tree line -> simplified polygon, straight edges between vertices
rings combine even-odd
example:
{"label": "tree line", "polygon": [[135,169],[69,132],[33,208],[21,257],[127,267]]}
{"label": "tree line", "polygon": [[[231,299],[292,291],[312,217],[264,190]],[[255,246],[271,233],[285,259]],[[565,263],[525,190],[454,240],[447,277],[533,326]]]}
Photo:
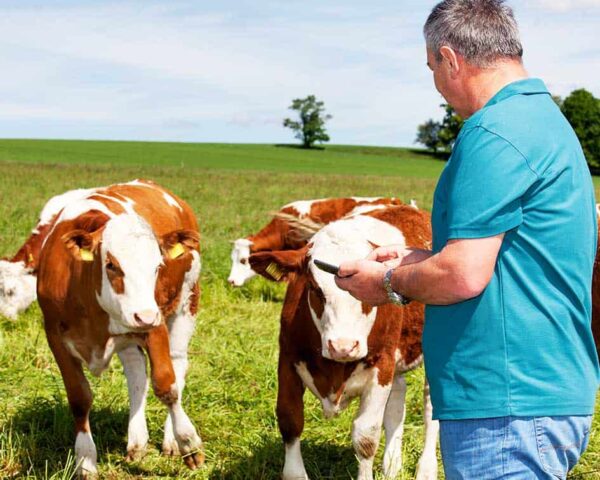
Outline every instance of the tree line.
{"label": "tree line", "polygon": [[[595,173],[600,173],[600,99],[596,98],[587,89],[576,89],[563,99],[557,96],[552,97],[577,134],[590,169]],[[322,143],[331,140],[325,128],[325,123],[333,117],[325,112],[324,102],[319,100],[313,94],[306,97],[294,99],[289,108],[297,113],[298,119],[284,118],[283,126],[292,129],[304,148],[312,148],[316,142]],[[442,104],[444,115],[441,121],[430,119],[417,127],[416,143],[421,144],[434,153],[441,155],[447,158],[462,127],[464,121],[449,104]]]}
{"label": "tree line", "polygon": [[[590,169],[595,173],[600,171],[600,99],[594,97],[592,93],[584,89],[576,89],[563,99],[557,95],[552,97],[577,134]],[[445,113],[441,121],[429,120],[418,126],[416,142],[421,144],[434,153],[449,155],[463,123],[462,119],[449,104],[442,104]]]}

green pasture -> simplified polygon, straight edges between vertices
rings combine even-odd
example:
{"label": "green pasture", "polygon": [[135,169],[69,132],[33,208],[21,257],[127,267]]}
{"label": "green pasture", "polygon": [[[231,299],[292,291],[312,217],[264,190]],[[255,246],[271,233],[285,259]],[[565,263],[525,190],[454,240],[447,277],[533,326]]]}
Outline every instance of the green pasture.
{"label": "green pasture", "polygon": [[[180,458],[166,458],[159,452],[166,409],[150,394],[147,412],[151,441],[149,452],[141,461],[125,461],[128,408],[126,382],[117,359],[100,378],[90,377],[95,398],[91,418],[101,479],[165,478],[228,479],[278,479],[283,465],[283,450],[276,424],[275,409],[278,319],[285,287],[257,279],[237,291],[228,286],[230,240],[255,232],[270,219],[268,213],[291,200],[352,195],[392,195],[407,200],[414,198],[422,208],[430,209],[436,181],[444,162],[419,152],[404,149],[332,146],[320,151],[307,151],[283,146],[115,142],[1,140],[0,145],[0,257],[13,254],[28,235],[44,202],[51,196],[72,188],[96,186],[147,177],[171,189],[191,204],[201,224],[203,259],[201,308],[190,350],[190,364],[183,404],[205,442],[206,466],[194,473],[187,470]],[[0,317],[0,478],[72,478],[73,425],[60,375],[47,346],[39,308],[36,303],[15,322]],[[324,421],[318,402],[307,392],[302,450],[311,479],[352,479],[357,469],[349,435],[356,404],[335,420]],[[413,479],[422,444],[421,402],[423,373],[420,369],[408,375],[409,388],[404,443],[404,479]],[[600,433],[597,419],[589,448],[572,478],[600,478]],[[375,472],[381,478],[381,446]]]}

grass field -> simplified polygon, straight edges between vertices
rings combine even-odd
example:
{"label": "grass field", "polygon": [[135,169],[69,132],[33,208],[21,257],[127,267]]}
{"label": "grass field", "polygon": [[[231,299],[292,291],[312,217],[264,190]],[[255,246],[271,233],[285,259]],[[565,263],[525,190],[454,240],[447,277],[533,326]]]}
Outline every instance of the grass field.
{"label": "grass field", "polygon": [[[203,265],[201,310],[190,350],[190,367],[184,399],[185,409],[197,426],[205,444],[207,466],[196,472],[188,472],[180,459],[164,458],[159,452],[166,409],[150,394],[147,412],[152,446],[144,460],[129,463],[124,460],[128,411],[126,386],[120,363],[115,360],[100,379],[90,377],[95,397],[91,418],[101,478],[277,479],[283,464],[283,448],[276,428],[275,409],[278,320],[284,288],[257,278],[240,290],[228,287],[230,240],[258,230],[268,219],[268,212],[295,199],[355,195],[394,195],[404,199],[415,198],[423,208],[430,209],[435,182],[444,163],[409,150],[334,146],[321,151],[306,152],[298,149],[260,145],[216,145],[115,142],[83,142],[8,140],[0,142],[0,257],[12,254],[28,235],[45,200],[67,189],[114,183],[141,177],[149,178],[169,188],[189,202],[197,214],[202,230]],[[35,304],[15,322],[0,318],[0,478],[70,478],[72,471],[73,425],[60,375],[47,346],[39,308]],[[332,421],[324,421],[318,403],[307,393],[303,453],[311,479],[349,479],[355,476],[356,466],[349,433],[354,407]],[[423,373],[420,369],[410,374],[402,478],[413,478],[422,443],[421,392]],[[600,436],[597,418],[590,446],[572,478],[600,478]],[[380,475],[381,447],[375,469]]]}

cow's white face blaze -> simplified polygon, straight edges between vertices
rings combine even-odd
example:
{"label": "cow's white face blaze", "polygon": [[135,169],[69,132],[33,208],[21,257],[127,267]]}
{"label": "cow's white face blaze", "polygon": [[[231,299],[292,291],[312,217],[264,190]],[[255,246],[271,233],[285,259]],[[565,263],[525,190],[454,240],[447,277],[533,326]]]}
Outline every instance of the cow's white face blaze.
{"label": "cow's white face blaze", "polygon": [[103,233],[100,250],[102,265],[102,281],[101,292],[98,296],[99,305],[109,314],[110,320],[109,331],[113,334],[121,334],[134,330],[147,329],[160,325],[161,315],[155,297],[155,291],[159,268],[164,263],[158,241],[148,223],[137,215],[123,214],[115,217],[107,222]]}
{"label": "cow's white face blaze", "polygon": [[231,256],[232,265],[228,281],[232,286],[239,287],[243,286],[245,282],[246,282],[257,274],[252,269],[249,262],[251,241],[244,238],[234,240]]}
{"label": "cow's white face blaze", "polygon": [[368,338],[376,318],[377,308],[368,306],[353,297],[349,293],[338,288],[332,275],[322,271],[315,266],[311,259],[317,259],[337,265],[344,261],[364,258],[373,250],[373,245],[400,244],[404,243],[404,238],[399,230],[384,222],[367,216],[359,216],[351,219],[337,221],[326,226],[314,235],[311,241],[312,245],[309,251],[309,304],[313,320],[321,335],[322,355],[326,358],[338,361],[354,361],[365,357],[368,352]]}
{"label": "cow's white face blaze", "polygon": [[36,278],[30,269],[25,266],[23,262],[11,262],[0,259],[0,314],[12,319],[16,319],[19,312],[25,310],[36,298]]}

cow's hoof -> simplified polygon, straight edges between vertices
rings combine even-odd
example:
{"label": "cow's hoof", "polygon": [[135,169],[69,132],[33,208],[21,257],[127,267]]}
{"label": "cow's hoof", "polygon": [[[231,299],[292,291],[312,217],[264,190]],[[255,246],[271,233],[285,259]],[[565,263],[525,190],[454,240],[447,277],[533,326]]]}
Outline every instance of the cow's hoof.
{"label": "cow's hoof", "polygon": [[125,458],[128,462],[138,461],[140,460],[146,455],[147,451],[145,444],[144,446],[136,446],[128,447],[127,452],[127,454]]}
{"label": "cow's hoof", "polygon": [[205,454],[201,451],[196,451],[183,456],[184,462],[189,469],[194,470],[200,467],[204,464],[205,458]]}
{"label": "cow's hoof", "polygon": [[282,480],[309,480],[309,478],[306,472],[300,472],[296,474],[284,473],[282,475]]}
{"label": "cow's hoof", "polygon": [[167,456],[179,456],[180,454],[178,445],[175,439],[174,439],[170,441],[164,441],[162,445],[162,453]]}
{"label": "cow's hoof", "polygon": [[179,450],[186,465],[189,468],[193,470],[203,465],[205,458],[203,451],[201,438],[194,432],[191,432],[191,434],[178,437],[179,445]]}
{"label": "cow's hoof", "polygon": [[417,473],[416,480],[437,480],[437,459],[434,459],[429,462],[420,462],[418,468]]}
{"label": "cow's hoof", "polygon": [[80,480],[97,480],[98,478],[98,474],[96,470],[90,470],[82,469],[77,472],[77,474],[76,478]]}

